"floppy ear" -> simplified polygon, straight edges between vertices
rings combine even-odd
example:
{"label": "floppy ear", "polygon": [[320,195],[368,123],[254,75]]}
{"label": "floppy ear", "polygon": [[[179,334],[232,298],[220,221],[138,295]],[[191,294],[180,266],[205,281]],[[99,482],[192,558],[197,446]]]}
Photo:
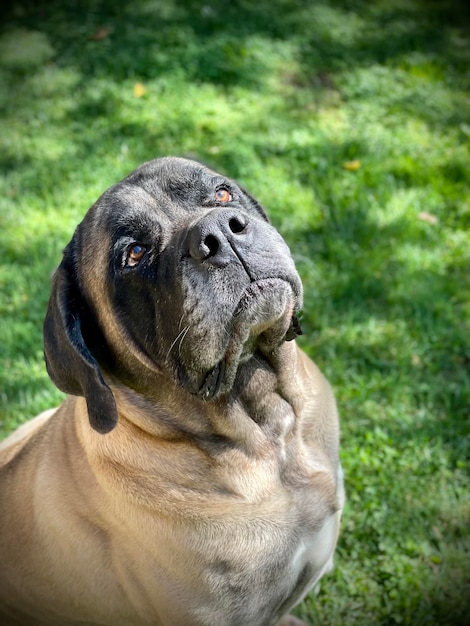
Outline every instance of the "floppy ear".
{"label": "floppy ear", "polygon": [[87,346],[82,333],[84,303],[78,289],[70,256],[70,250],[66,249],[63,261],[54,274],[51,295],[44,323],[44,351],[47,370],[52,380],[60,390],[69,394],[85,397],[91,426],[100,433],[107,433],[115,427],[118,417],[115,399],[109,386],[104,382],[98,363]]}
{"label": "floppy ear", "polygon": [[266,211],[260,203],[249,193],[243,187],[239,187],[244,194],[250,201],[252,205],[266,222],[271,223],[268,215]]}

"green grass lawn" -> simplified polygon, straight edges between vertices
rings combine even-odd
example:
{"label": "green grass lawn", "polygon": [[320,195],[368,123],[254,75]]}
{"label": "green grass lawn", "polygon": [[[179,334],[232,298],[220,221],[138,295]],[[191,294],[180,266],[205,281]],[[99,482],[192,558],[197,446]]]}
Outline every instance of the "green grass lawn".
{"label": "green grass lawn", "polygon": [[462,626],[470,623],[470,502],[469,497],[470,303],[470,14],[459,0],[336,0],[184,1],[170,0],[100,1],[18,0],[9,10],[0,30],[0,186],[0,435],[63,398],[47,378],[42,355],[42,324],[53,270],[78,221],[100,193],[145,160],[168,154],[195,157],[235,178],[259,198],[290,245],[305,285],[302,345],[326,373],[335,388],[342,418],[342,451],[348,498],[335,569],[299,608],[298,614],[316,624],[339,626],[369,625]]}

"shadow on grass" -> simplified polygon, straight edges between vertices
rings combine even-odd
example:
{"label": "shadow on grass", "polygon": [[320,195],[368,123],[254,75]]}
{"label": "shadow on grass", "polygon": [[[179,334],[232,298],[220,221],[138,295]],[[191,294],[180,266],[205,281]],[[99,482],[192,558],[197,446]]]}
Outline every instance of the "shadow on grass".
{"label": "shadow on grass", "polygon": [[364,211],[354,210],[354,215],[335,218],[326,217],[322,228],[316,232],[310,229],[296,236],[306,243],[313,257],[333,269],[328,274],[328,284],[322,286],[324,301],[318,305],[312,302],[312,310],[320,308],[322,312],[312,314],[313,330],[346,320],[363,324],[372,319],[391,324],[389,337],[384,333],[383,344],[373,336],[366,337],[364,346],[355,339],[349,344],[342,338],[336,348],[338,358],[363,370],[371,370],[393,378],[395,373],[401,372],[411,378],[407,386],[415,390],[417,405],[428,404],[439,417],[439,422],[420,425],[431,438],[446,431],[446,424],[442,421],[447,416],[455,430],[449,442],[465,441],[468,430],[468,408],[470,404],[470,330],[463,316],[460,323],[456,323],[459,309],[463,313],[469,282],[470,254],[446,266],[446,272],[416,268],[404,258],[400,245],[406,242],[424,247],[433,245],[432,239],[426,242],[426,226],[417,225],[418,234],[412,235],[413,227],[407,220],[398,220],[387,226],[374,224]]}
{"label": "shadow on grass", "polygon": [[[112,117],[117,105],[114,94],[105,90],[84,102],[80,88],[92,78],[102,78],[116,83],[132,78],[145,81],[181,71],[190,83],[214,83],[220,89],[234,88],[238,85],[255,89],[261,86],[269,68],[268,53],[262,42],[296,42],[295,65],[291,74],[286,69],[286,81],[312,92],[335,88],[335,74],[362,67],[366,68],[383,63],[395,64],[398,69],[416,61],[418,71],[439,72],[443,66],[455,68],[455,76],[445,77],[458,83],[469,60],[460,55],[457,35],[453,38],[452,28],[470,22],[470,11],[459,0],[423,7],[420,3],[383,7],[361,0],[311,3],[307,0],[246,2],[242,0],[208,3],[202,0],[139,2],[113,2],[109,0],[79,0],[69,3],[22,0],[4,7],[4,30],[27,29],[46,33],[56,53],[54,60],[59,67],[73,68],[82,83],[77,85],[77,105],[70,113],[78,119]],[[395,82],[396,108],[446,129],[446,125],[468,122],[468,109],[444,111],[430,103],[421,102],[401,87],[399,77]],[[89,138],[73,138],[84,157],[108,134],[131,137],[141,134],[143,138],[140,160],[146,160],[154,151],[150,130],[130,120],[126,120]],[[28,95],[17,88],[22,82],[24,68],[14,66],[9,78],[14,107],[20,112],[29,107]],[[21,167],[26,164],[4,154],[2,166],[8,169]],[[381,72],[369,83],[359,88],[375,96]],[[226,167],[234,177],[238,176],[237,161],[229,161]],[[184,133],[184,119],[179,119],[179,130]],[[286,115],[290,95],[286,94]],[[436,68],[425,67],[434,62]]]}

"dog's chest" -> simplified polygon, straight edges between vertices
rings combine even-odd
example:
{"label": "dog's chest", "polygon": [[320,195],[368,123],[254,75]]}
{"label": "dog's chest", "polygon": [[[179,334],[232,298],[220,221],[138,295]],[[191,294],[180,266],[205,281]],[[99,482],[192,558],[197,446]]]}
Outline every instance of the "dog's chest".
{"label": "dog's chest", "polygon": [[[210,609],[213,613],[214,607],[221,606],[220,623],[260,625],[269,624],[288,610],[301,599],[329,567],[336,540],[339,520],[337,514],[330,514],[317,531],[312,531],[310,524],[295,526],[284,515],[277,519],[253,519],[237,526],[230,525],[221,535],[221,540],[212,552],[210,562],[206,560],[202,575],[204,587],[218,597],[216,602],[210,601]],[[206,606],[202,602],[199,611],[204,613]],[[227,621],[228,614],[234,617],[232,621]],[[211,623],[219,623],[217,619]]]}
{"label": "dog's chest", "polygon": [[[308,479],[311,468],[299,475],[297,470],[282,479],[277,464],[272,457],[249,468],[239,466],[238,472],[225,458],[223,477],[208,471],[204,481],[205,490],[186,490],[184,501],[179,500],[182,492],[178,492],[179,516],[171,516],[171,525],[159,516],[149,518],[147,527],[155,538],[152,550],[143,552],[145,597],[154,599],[153,610],[159,612],[159,593],[165,594],[167,603],[184,614],[168,617],[167,622],[191,625],[220,624],[227,626],[268,626],[297,603],[328,567],[335,546],[339,519],[332,498],[319,476]],[[133,547],[125,556],[126,566],[141,551]],[[183,608],[178,598],[179,590],[183,588],[188,599]],[[129,589],[134,588],[137,575],[128,578]],[[333,478],[325,471],[326,480],[331,484]],[[137,587],[130,595],[140,596]],[[159,506],[165,505],[159,498]]]}
{"label": "dog's chest", "polygon": [[[194,561],[200,565],[201,588],[210,600],[200,602],[198,610],[203,624],[206,609],[212,618],[207,623],[266,625],[296,604],[329,567],[336,542],[340,515],[333,512],[336,508],[330,494],[321,491],[321,476],[309,483],[305,475],[301,485],[283,484],[272,468],[265,468],[244,484],[244,497],[227,498],[226,507],[220,507],[221,517],[209,515],[198,528],[199,540],[192,543],[200,551]],[[241,484],[242,478],[233,472],[232,484]],[[220,607],[220,615],[214,619],[213,611]],[[254,501],[261,493],[266,497],[258,502]]]}

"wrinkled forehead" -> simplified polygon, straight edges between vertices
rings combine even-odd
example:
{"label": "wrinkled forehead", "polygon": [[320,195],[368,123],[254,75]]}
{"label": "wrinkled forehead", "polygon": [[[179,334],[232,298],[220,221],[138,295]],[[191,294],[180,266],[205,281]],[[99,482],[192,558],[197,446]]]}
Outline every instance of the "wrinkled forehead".
{"label": "wrinkled forehead", "polygon": [[164,199],[177,204],[182,202],[192,204],[201,203],[206,196],[208,191],[218,184],[226,183],[236,187],[235,182],[211,170],[197,162],[175,157],[167,157],[143,164],[128,176],[123,182],[138,186],[159,201]]}
{"label": "wrinkled forehead", "polygon": [[208,194],[216,187],[225,184],[230,187],[239,189],[238,185],[232,180],[219,174],[196,162],[178,158],[167,157],[146,163],[135,170],[120,182],[113,186],[104,193],[97,203],[96,209],[102,213],[102,217],[109,225],[109,220],[130,218],[145,214],[158,209],[171,218],[182,209],[200,206],[207,200]]}

